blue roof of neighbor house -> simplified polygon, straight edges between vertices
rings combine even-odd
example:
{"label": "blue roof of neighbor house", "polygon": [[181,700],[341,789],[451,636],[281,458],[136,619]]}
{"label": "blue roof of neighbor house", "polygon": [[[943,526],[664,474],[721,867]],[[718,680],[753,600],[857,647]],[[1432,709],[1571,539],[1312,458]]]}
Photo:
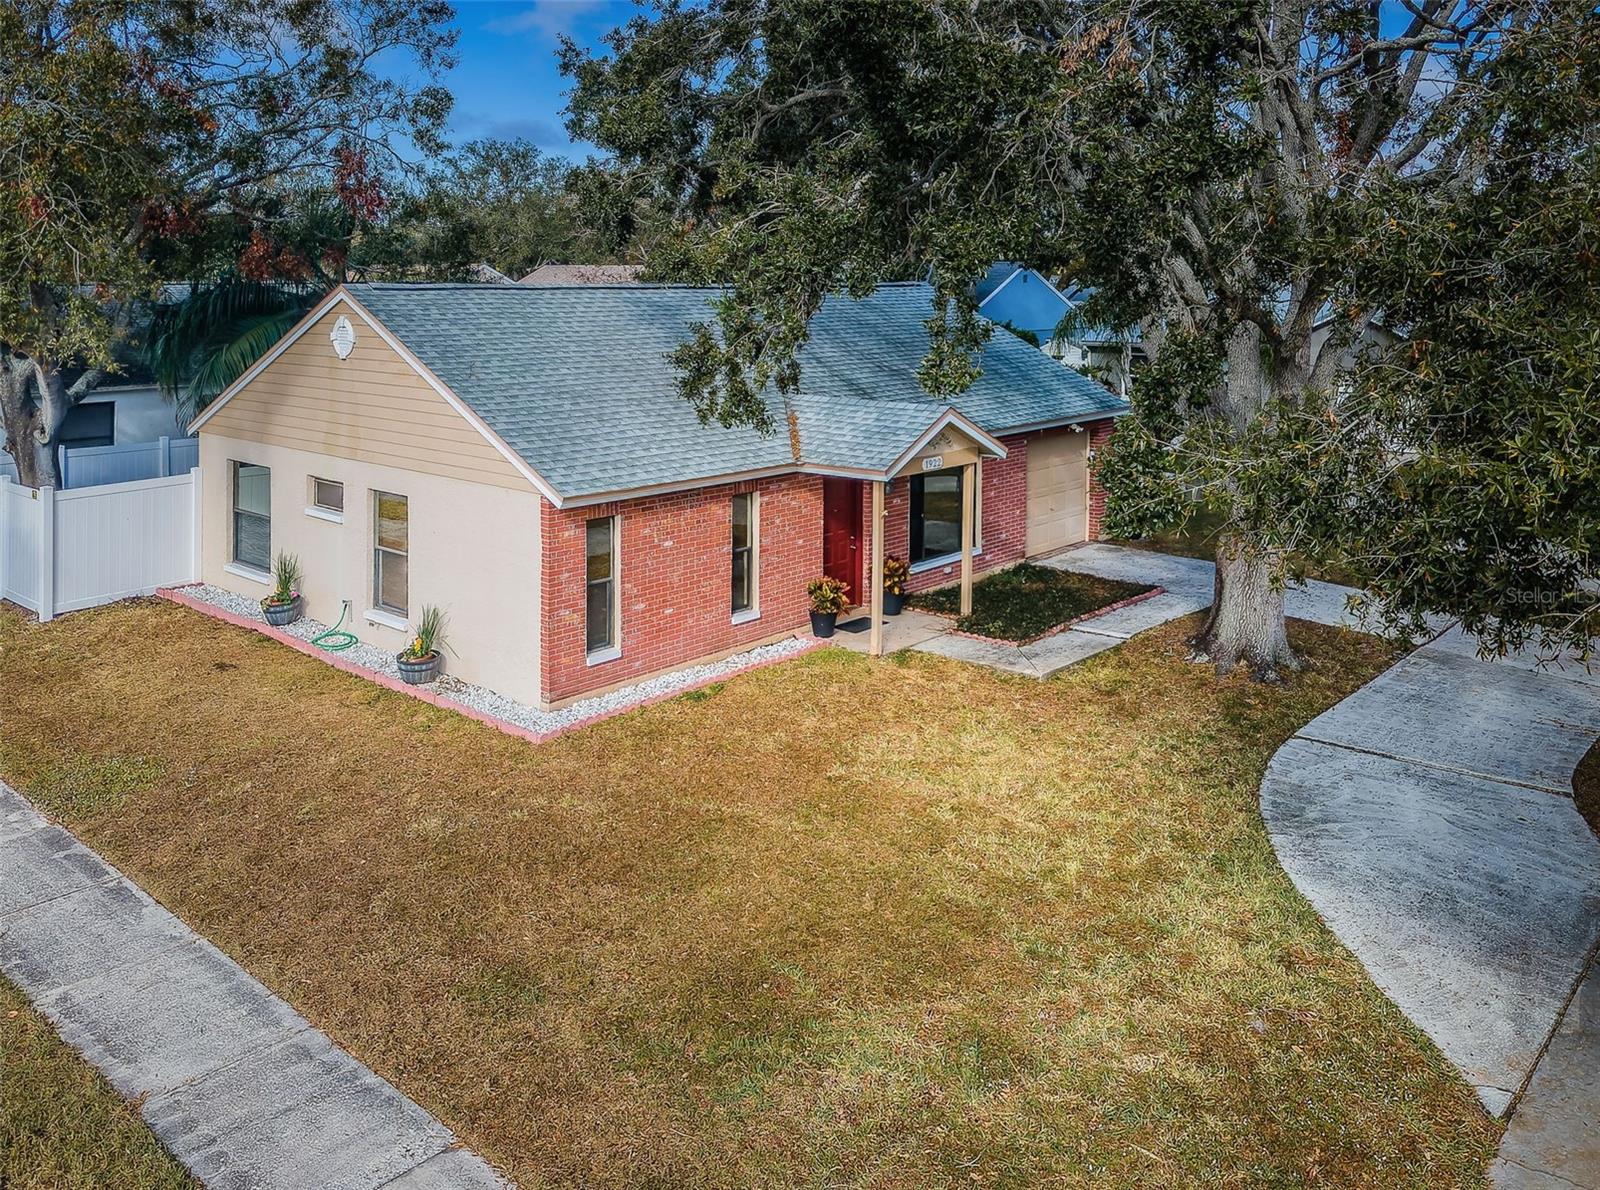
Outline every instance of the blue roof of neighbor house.
{"label": "blue roof of neighbor house", "polygon": [[[691,323],[711,318],[714,290],[676,286],[524,286],[381,284],[351,284],[347,290],[564,499],[711,479],[735,473],[798,466],[785,425],[766,437],[750,429],[703,425],[684,396],[666,353],[687,339]],[[992,434],[1125,413],[1128,407],[1112,393],[1009,335],[995,335],[981,354],[982,374],[966,392],[946,400],[923,393],[916,376],[929,345],[924,323],[934,309],[929,285],[885,284],[864,300],[830,296],[812,321],[810,339],[800,354],[801,390],[794,402],[802,463],[822,467],[882,468],[949,405]]]}

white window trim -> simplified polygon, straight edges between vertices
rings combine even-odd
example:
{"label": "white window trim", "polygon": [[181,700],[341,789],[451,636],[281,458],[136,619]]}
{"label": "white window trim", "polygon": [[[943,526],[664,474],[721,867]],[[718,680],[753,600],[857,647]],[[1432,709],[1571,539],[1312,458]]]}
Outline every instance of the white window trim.
{"label": "white window trim", "polygon": [[731,625],[740,625],[761,619],[760,579],[761,525],[761,499],[758,490],[740,494],[749,494],[751,504],[750,517],[751,544],[750,549],[750,572],[751,598],[750,607],[730,612]]}
{"label": "white window trim", "polygon": [[[411,559],[409,546],[410,536],[409,494],[369,489],[370,495],[369,505],[371,522],[371,531],[369,535],[369,561],[370,565],[369,586],[372,608],[367,615],[369,619],[376,615],[386,616],[390,620],[376,619],[375,623],[386,624],[391,620],[398,620],[401,629],[407,628],[410,602],[409,564]],[[404,612],[396,613],[393,609],[377,606],[379,602],[379,571],[378,556],[380,552],[401,556],[406,560],[407,607]],[[379,546],[379,524],[378,501],[383,494],[405,500],[406,510],[407,547],[403,552]]]}
{"label": "white window trim", "polygon": [[[917,574],[932,570],[959,564],[962,555],[957,551],[922,560],[909,567],[911,574]],[[972,556],[975,560],[983,556],[983,550],[974,548]]]}
{"label": "white window trim", "polygon": [[[983,557],[983,461],[980,457],[975,464],[974,480],[975,486],[974,499],[973,558]],[[961,554],[959,550],[909,564],[909,573],[916,574],[960,562]],[[910,512],[908,487],[907,516],[908,535]]]}
{"label": "white window trim", "polygon": [[269,571],[262,570],[236,559],[238,544],[236,537],[238,510],[238,470],[244,466],[261,467],[269,472],[269,494],[267,518],[269,539],[269,559],[271,555],[272,533],[271,468],[261,464],[248,463],[238,459],[229,459],[228,553],[230,558],[224,565],[224,571],[255,581],[270,584],[272,579]]}
{"label": "white window trim", "polygon": [[230,561],[223,566],[224,572],[254,582],[268,586],[274,582],[270,573],[244,564]]}
{"label": "white window trim", "polygon": [[369,608],[364,613],[364,618],[369,622],[404,632],[409,630],[409,624],[408,620],[378,608]]}
{"label": "white window trim", "polygon": [[[585,651],[586,665],[593,666],[620,659],[622,655],[623,631],[621,612],[621,580],[622,576],[621,541],[621,513],[614,513],[610,515],[612,540],[611,545],[611,588],[613,643],[598,649]],[[586,544],[585,561],[585,606],[587,609],[587,548]],[[586,645],[587,641],[587,619],[585,619]]]}
{"label": "white window trim", "polygon": [[338,485],[342,498],[345,486],[343,481],[329,479],[325,476],[307,475],[308,490],[308,502],[304,511],[307,516],[338,524],[344,524],[344,512],[342,508],[338,509],[318,504],[316,500],[317,483]]}

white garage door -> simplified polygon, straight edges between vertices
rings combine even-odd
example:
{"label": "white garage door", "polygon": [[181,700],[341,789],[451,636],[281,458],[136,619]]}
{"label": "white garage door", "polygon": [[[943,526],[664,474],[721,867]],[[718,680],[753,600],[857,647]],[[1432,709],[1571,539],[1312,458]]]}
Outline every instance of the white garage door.
{"label": "white garage door", "polygon": [[1028,518],[1026,548],[1029,556],[1048,553],[1085,540],[1087,532],[1087,433],[1068,429],[1044,434],[1028,442],[1027,473]]}

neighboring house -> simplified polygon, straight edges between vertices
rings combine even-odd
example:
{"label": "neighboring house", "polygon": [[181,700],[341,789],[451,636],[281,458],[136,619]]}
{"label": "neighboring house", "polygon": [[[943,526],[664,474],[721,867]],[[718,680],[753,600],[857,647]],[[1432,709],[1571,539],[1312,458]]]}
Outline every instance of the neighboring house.
{"label": "neighboring house", "polygon": [[1033,336],[1045,352],[1073,369],[1087,370],[1125,395],[1132,365],[1143,360],[1137,333],[1122,334],[1105,327],[1075,327],[1058,341],[1057,328],[1092,292],[1081,288],[1061,289],[1038,271],[1009,262],[997,262],[973,289],[980,313],[993,322]]}
{"label": "neighboring house", "polygon": [[579,265],[565,264],[544,264],[521,278],[519,284],[534,286],[628,285],[637,283],[643,271],[642,266],[634,265],[600,264]]}
{"label": "neighboring house", "polygon": [[[127,376],[114,376],[88,394],[68,412],[60,434],[58,449],[119,445],[155,441],[163,437],[179,437],[187,433],[178,418],[174,403],[164,397],[156,386],[135,374]],[[0,472],[14,479],[17,474],[14,461],[7,452],[0,450]]]}
{"label": "neighboring house", "polygon": [[1007,335],[986,346],[980,379],[947,405],[918,387],[933,296],[925,284],[883,285],[867,300],[827,299],[801,356],[803,392],[788,402],[774,396],[775,433],[700,424],[666,356],[710,310],[711,290],[671,286],[570,287],[360,284],[338,288],[195,421],[202,463],[202,579],[246,595],[265,596],[276,551],[299,555],[309,616],[332,623],[348,604],[354,628],[366,641],[399,650],[425,603],[448,611],[455,675],[543,707],[792,634],[808,622],[807,580],[823,572],[842,579],[860,601],[870,598],[872,503],[883,501],[883,549],[913,562],[913,591],[958,580],[968,492],[972,495],[973,569],[990,569],[1095,537],[1102,501],[1088,474],[1089,452],[1128,408],[1112,394]]}
{"label": "neighboring house", "polygon": [[512,278],[485,262],[478,262],[468,267],[467,273],[470,280],[477,283],[492,284],[511,284],[515,283]]}

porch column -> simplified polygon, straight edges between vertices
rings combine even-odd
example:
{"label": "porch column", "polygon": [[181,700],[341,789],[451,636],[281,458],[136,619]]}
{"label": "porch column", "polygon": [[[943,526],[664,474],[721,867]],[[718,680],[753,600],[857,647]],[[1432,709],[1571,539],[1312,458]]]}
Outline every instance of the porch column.
{"label": "porch column", "polygon": [[883,575],[884,559],[885,485],[883,481],[872,481],[871,536],[872,540],[870,627],[869,653],[873,656],[881,656],[883,652]]}
{"label": "porch column", "polygon": [[960,601],[960,614],[967,617],[972,611],[972,556],[974,533],[976,473],[976,464],[968,463],[962,466],[962,482]]}

